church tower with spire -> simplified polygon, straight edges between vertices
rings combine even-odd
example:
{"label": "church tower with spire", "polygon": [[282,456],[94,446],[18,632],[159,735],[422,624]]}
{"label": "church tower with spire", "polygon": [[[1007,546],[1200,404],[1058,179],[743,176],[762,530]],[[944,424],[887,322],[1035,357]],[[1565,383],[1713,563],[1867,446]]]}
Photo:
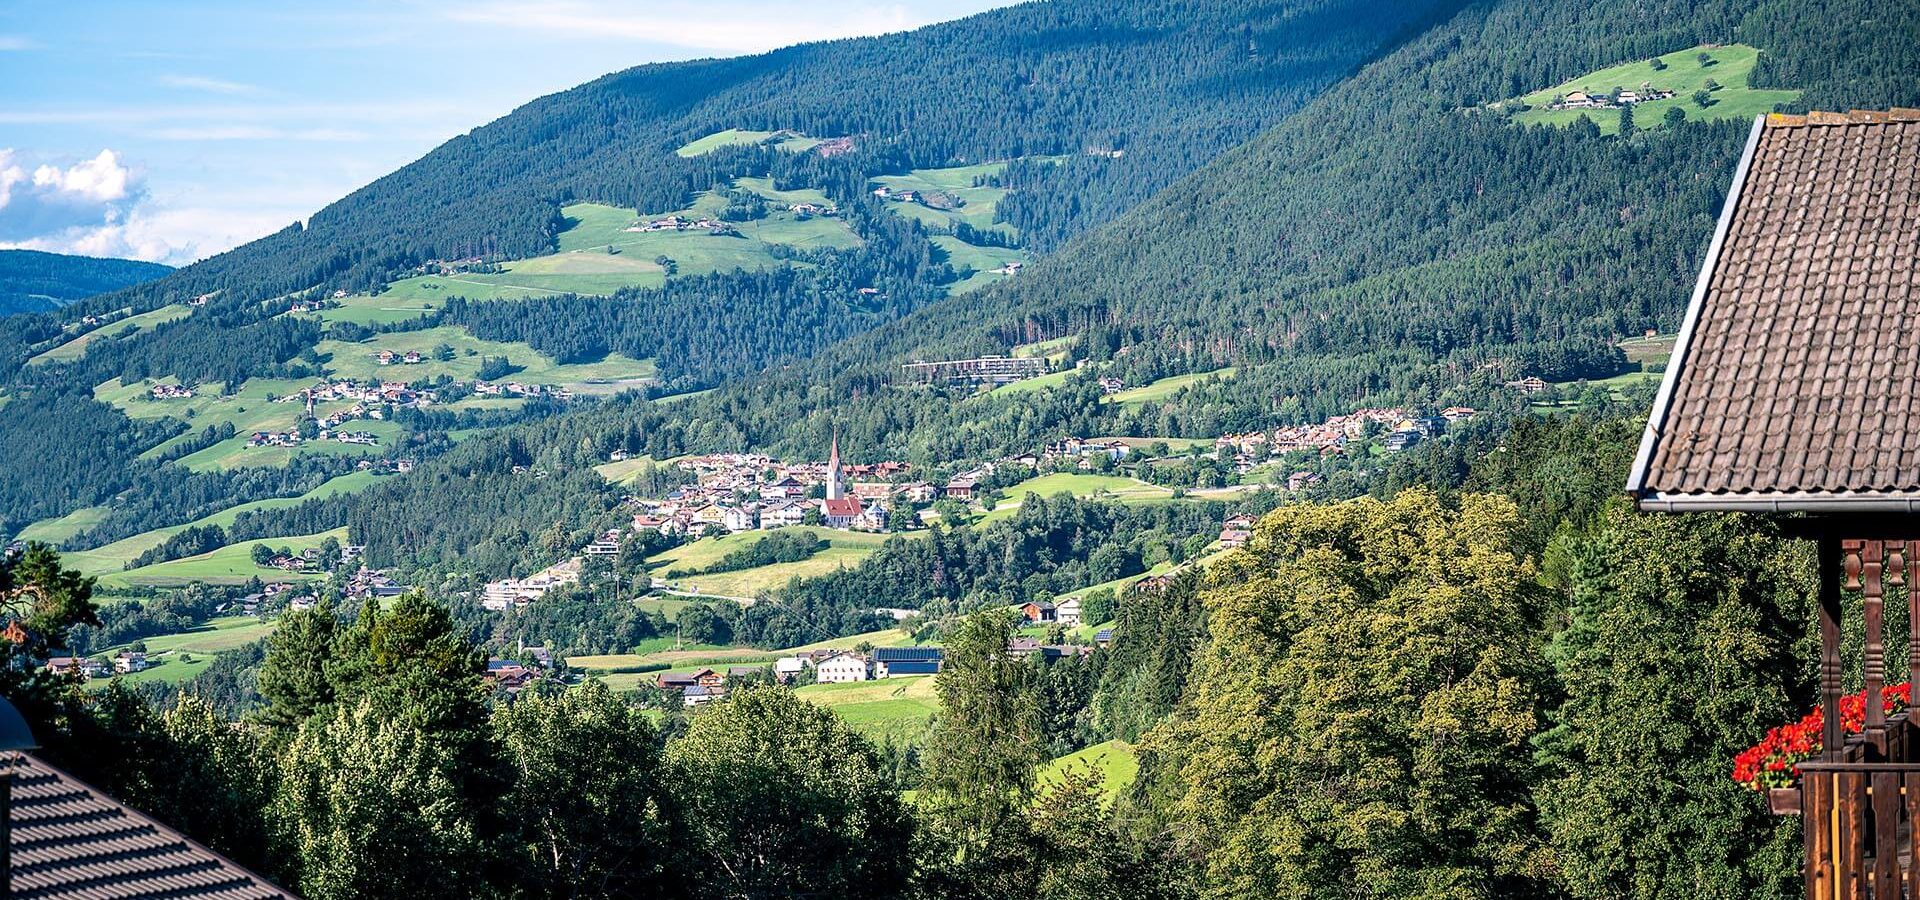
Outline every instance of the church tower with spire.
{"label": "church tower with spire", "polygon": [[825,478],[825,498],[829,500],[837,500],[845,498],[845,490],[836,429],[833,438]]}

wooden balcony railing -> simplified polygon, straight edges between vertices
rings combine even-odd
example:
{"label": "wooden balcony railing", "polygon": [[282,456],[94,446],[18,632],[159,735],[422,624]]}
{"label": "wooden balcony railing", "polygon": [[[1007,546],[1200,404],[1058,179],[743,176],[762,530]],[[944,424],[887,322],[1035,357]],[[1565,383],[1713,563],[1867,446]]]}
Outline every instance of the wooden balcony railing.
{"label": "wooden balcony railing", "polygon": [[[1823,717],[1822,755],[1799,765],[1798,809],[1803,819],[1806,896],[1812,900],[1920,900],[1920,827],[1920,701],[1889,720],[1880,701],[1887,674],[1883,636],[1884,605],[1888,586],[1920,587],[1920,540],[1844,538],[1830,531],[1813,531],[1818,544],[1821,649],[1820,688]],[[1866,696],[1861,734],[1844,735],[1841,711],[1842,676],[1841,631],[1843,593],[1858,592],[1862,603],[1862,679]],[[1920,689],[1920,590],[1905,591],[1909,610],[1908,678]],[[1776,811],[1792,811],[1794,796],[1774,797]],[[1915,533],[1912,519],[1894,523],[1905,534]],[[1855,521],[1853,535],[1874,532]]]}
{"label": "wooden balcony railing", "polygon": [[1920,832],[1913,827],[1920,818],[1920,760],[1913,759],[1920,744],[1915,728],[1904,718],[1848,742],[1838,760],[1809,761],[1801,764],[1800,808],[1804,823],[1807,897],[1817,900],[1920,898],[1920,874],[1914,870]]}

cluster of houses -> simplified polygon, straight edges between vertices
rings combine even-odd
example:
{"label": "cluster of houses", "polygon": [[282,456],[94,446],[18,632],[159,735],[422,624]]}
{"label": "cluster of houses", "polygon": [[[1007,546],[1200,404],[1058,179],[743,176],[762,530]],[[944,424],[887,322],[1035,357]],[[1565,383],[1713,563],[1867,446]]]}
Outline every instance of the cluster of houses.
{"label": "cluster of houses", "polygon": [[1056,601],[1033,600],[1022,605],[1019,609],[1022,616],[1028,621],[1035,624],[1059,624],[1065,626],[1076,626],[1081,624],[1081,599],[1070,596]]}
{"label": "cluster of houses", "polygon": [[[936,647],[906,647],[902,648],[876,648],[867,653],[838,649],[826,649],[779,658],[773,661],[773,676],[778,682],[790,684],[811,668],[815,683],[848,683],[890,678],[938,674],[944,661],[943,649]],[[766,670],[760,665],[730,666],[725,673],[709,668],[688,672],[664,672],[657,676],[656,684],[661,690],[679,694],[684,705],[690,707],[725,698],[729,681],[757,677]]]}
{"label": "cluster of houses", "polygon": [[498,612],[527,605],[538,600],[557,587],[578,583],[583,563],[581,557],[573,557],[522,579],[506,579],[489,583],[484,586],[482,596],[482,607]]}
{"label": "cluster of houses", "polygon": [[831,217],[839,214],[836,206],[829,204],[819,204],[807,202],[791,204],[787,207],[789,211],[800,217]]}
{"label": "cluster of houses", "polygon": [[713,235],[726,236],[737,235],[738,231],[729,223],[714,219],[704,219],[692,220],[676,215],[671,215],[666,217],[634,225],[623,230],[628,232],[643,233],[703,231]]}
{"label": "cluster of houses", "polygon": [[[1221,452],[1232,452],[1237,465],[1243,472],[1265,458],[1300,450],[1311,450],[1326,454],[1340,454],[1348,443],[1365,435],[1371,427],[1385,433],[1383,444],[1387,451],[1400,451],[1445,433],[1450,424],[1474,418],[1476,410],[1466,407],[1448,407],[1436,415],[1424,416],[1404,408],[1362,408],[1349,414],[1332,417],[1316,424],[1288,426],[1269,432],[1263,431],[1224,435],[1216,439],[1216,449]],[[1297,487],[1290,482],[1290,488],[1297,489],[1312,483],[1310,479]]]}
{"label": "cluster of houses", "polygon": [[[277,432],[257,431],[250,434],[247,441],[247,447],[280,447],[287,448],[296,447],[308,441],[296,431]],[[360,431],[334,430],[330,428],[323,428],[315,437],[315,441],[333,441],[338,443],[371,446],[378,446],[380,442],[378,436],[372,432]]]}
{"label": "cluster of houses", "polygon": [[531,384],[515,382],[496,383],[485,381],[475,381],[470,388],[476,396],[539,398],[543,397],[560,400],[571,400],[574,395],[571,390],[542,384]]}
{"label": "cluster of houses", "polygon": [[382,349],[373,355],[378,365],[387,366],[399,364],[406,365],[416,365],[424,362],[424,356],[417,350],[408,350],[403,353],[397,353],[389,349]]}
{"label": "cluster of houses", "polygon": [[1505,386],[1526,395],[1538,394],[1548,389],[1549,383],[1537,377],[1531,376],[1506,382]]}
{"label": "cluster of houses", "polygon": [[490,658],[486,663],[483,677],[493,689],[511,695],[517,695],[527,686],[540,679],[554,677],[554,663],[551,651],[543,646],[520,646],[520,653],[528,662]]}
{"label": "cluster of houses", "polygon": [[1619,89],[1610,93],[1593,93],[1581,90],[1575,90],[1549,103],[1547,108],[1551,110],[1574,109],[1605,109],[1618,108],[1648,101],[1671,98],[1676,95],[1673,90],[1653,88],[1649,85],[1644,85],[1638,90]]}
{"label": "cluster of houses", "polygon": [[195,391],[191,388],[182,385],[164,384],[155,384],[150,391],[151,397],[156,400],[173,399],[185,399],[195,396]]}
{"label": "cluster of houses", "polygon": [[[702,535],[716,531],[736,532],[807,524],[811,518],[828,527],[879,532],[888,529],[888,513],[896,504],[922,505],[940,497],[941,489],[928,483],[903,480],[912,472],[909,464],[891,461],[861,465],[843,465],[835,439],[827,462],[784,463],[759,454],[718,454],[681,459],[675,465],[694,474],[695,483],[679,487],[660,500],[637,499],[640,510],[631,521],[634,530],[653,529],[666,534]],[[618,534],[602,536],[600,549],[589,548],[588,553],[617,553]]]}
{"label": "cluster of houses", "polygon": [[130,674],[144,671],[150,666],[145,652],[123,651],[108,659],[67,656],[50,657],[45,666],[46,671],[56,674],[69,674],[85,680],[97,677],[106,677],[116,674]]}
{"label": "cluster of houses", "polygon": [[[344,592],[347,597],[353,599],[367,598],[374,599],[384,599],[398,596],[406,592],[407,587],[398,583],[387,572],[372,569],[362,566],[349,577],[344,587]],[[348,562],[357,557],[362,548],[355,545],[343,549],[343,554]]]}

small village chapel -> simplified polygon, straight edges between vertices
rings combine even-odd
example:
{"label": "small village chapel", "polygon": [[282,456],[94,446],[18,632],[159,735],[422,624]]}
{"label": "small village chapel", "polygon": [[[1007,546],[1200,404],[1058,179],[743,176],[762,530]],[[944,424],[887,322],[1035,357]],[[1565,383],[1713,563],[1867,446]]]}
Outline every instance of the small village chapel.
{"label": "small village chapel", "polygon": [[[1798,783],[1769,795],[1774,812],[1802,815],[1807,897],[1888,899],[1920,895],[1920,704],[1889,715],[1881,703],[1868,701],[1856,734],[1842,727],[1841,700],[1849,679],[1870,698],[1881,698],[1889,679],[1884,620],[1888,600],[1909,604],[1905,682],[1920,673],[1920,533],[1920,211],[1920,110],[1764,116],[1755,123],[1713,237],[1626,487],[1640,509],[1653,512],[1744,511],[1777,516],[1783,531],[1817,545],[1822,728],[1819,755],[1798,765]],[[1842,645],[1859,647],[1860,669],[1844,672]]]}

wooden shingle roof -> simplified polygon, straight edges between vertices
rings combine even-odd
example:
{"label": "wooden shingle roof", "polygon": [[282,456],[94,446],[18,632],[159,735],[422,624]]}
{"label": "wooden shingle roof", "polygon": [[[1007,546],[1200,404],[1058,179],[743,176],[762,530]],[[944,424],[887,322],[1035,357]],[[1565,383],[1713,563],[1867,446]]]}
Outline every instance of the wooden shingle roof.
{"label": "wooden shingle roof", "polygon": [[1920,110],[1764,116],[1755,122],[1627,485],[1640,508],[1659,510],[1715,509],[1832,511],[1849,510],[1920,511]]}
{"label": "wooden shingle roof", "polygon": [[13,898],[86,898],[90,900],[160,900],[164,898],[207,898],[211,900],[270,900],[295,897],[251,872],[29,754],[14,754],[10,816],[11,886]]}

